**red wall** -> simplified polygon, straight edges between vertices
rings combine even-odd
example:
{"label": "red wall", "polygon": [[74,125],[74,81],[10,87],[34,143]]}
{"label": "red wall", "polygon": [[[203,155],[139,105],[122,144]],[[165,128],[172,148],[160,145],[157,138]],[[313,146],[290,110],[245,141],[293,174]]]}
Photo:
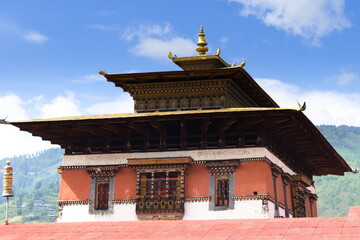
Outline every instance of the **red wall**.
{"label": "red wall", "polygon": [[90,176],[85,170],[81,169],[77,170],[62,170],[60,185],[59,200],[74,201],[82,201],[87,200],[89,199],[90,187]]}
{"label": "red wall", "polygon": [[205,165],[196,164],[194,165],[190,165],[188,169],[186,170],[185,175],[185,197],[209,197],[209,184],[210,174],[208,170],[205,166]]}
{"label": "red wall", "polygon": [[235,196],[246,195],[253,195],[255,191],[260,195],[264,194],[268,194],[274,198],[274,193],[272,179],[272,173],[269,164],[263,161],[251,161],[249,162],[241,162],[237,168],[235,172]]}
{"label": "red wall", "polygon": [[136,199],[136,173],[134,169],[130,168],[122,168],[116,173],[115,178],[115,185],[114,196],[114,200],[121,200]]}

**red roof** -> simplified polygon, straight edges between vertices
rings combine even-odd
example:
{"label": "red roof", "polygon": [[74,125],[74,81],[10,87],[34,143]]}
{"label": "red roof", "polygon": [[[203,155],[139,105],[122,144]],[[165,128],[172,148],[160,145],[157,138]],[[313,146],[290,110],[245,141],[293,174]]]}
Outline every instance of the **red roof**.
{"label": "red roof", "polygon": [[228,220],[201,220],[157,221],[91,222],[69,223],[38,223],[18,224],[0,225],[0,239],[60,239],[64,240],[71,239],[165,239],[197,240],[202,239],[232,240],[243,239],[332,239],[360,239],[360,207],[352,207],[347,217],[320,218],[254,219]]}

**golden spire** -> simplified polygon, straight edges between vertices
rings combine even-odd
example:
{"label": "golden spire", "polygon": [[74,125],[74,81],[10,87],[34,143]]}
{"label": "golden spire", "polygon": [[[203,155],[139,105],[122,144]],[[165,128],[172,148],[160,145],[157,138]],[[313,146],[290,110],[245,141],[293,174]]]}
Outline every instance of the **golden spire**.
{"label": "golden spire", "polygon": [[205,37],[204,30],[203,32],[203,28],[201,25],[200,30],[200,31],[198,35],[198,41],[196,51],[199,52],[199,55],[205,55],[208,50],[207,46],[206,48],[207,43]]}

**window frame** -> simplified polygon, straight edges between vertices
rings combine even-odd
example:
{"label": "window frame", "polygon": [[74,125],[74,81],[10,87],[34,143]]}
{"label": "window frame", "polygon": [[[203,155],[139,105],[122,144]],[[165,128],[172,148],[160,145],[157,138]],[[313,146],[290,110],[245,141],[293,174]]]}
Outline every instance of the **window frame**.
{"label": "window frame", "polygon": [[[109,199],[110,187],[110,183],[109,179],[98,179],[96,180],[95,197],[95,202],[94,206],[95,210],[108,210],[109,208]],[[100,196],[99,189],[101,185],[107,186],[107,187],[105,191],[106,192],[101,195]],[[106,206],[102,207],[100,206],[100,204],[104,204]],[[101,199],[105,203],[100,203]],[[106,199],[103,200],[103,197],[104,198]]]}

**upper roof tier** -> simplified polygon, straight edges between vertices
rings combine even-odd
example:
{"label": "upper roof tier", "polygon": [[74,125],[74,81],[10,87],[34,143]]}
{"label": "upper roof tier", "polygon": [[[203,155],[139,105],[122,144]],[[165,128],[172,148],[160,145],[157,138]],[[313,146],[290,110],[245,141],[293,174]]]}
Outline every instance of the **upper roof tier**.
{"label": "upper roof tier", "polygon": [[220,51],[219,47],[214,55],[207,55],[206,53],[208,50],[204,32],[201,25],[200,30],[198,37],[198,41],[196,50],[199,54],[197,56],[183,57],[177,57],[173,56],[171,52],[169,52],[168,57],[176,64],[184,70],[202,70],[217,69],[231,66],[223,60],[220,56]]}
{"label": "upper roof tier", "polygon": [[156,72],[142,73],[118,74],[108,74],[102,71],[99,72],[106,77],[108,81],[112,82],[117,86],[122,88],[134,98],[134,108],[135,112],[167,111],[180,110],[205,109],[224,108],[255,107],[279,107],[276,103],[256,82],[243,68],[244,62],[237,66],[233,65],[231,66],[220,57],[220,48],[216,51],[215,55],[206,55],[208,50],[204,32],[202,26],[198,35],[198,41],[196,50],[199,54],[195,56],[185,57],[174,57],[170,51],[168,57],[185,71]]}

